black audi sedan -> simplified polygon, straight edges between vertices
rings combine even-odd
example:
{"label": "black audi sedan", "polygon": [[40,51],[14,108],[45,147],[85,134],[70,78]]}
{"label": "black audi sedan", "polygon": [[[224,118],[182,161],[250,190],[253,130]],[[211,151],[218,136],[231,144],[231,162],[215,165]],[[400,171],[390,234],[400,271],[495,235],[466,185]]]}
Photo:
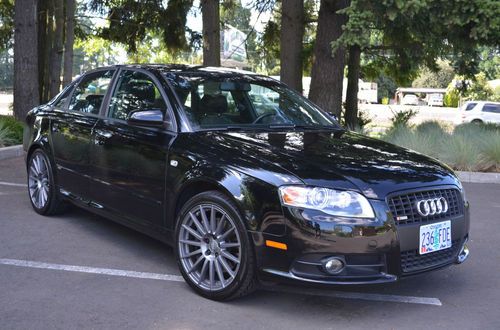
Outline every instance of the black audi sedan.
{"label": "black audi sedan", "polygon": [[386,283],[407,276],[462,262],[468,257],[469,208],[461,183],[448,167],[424,155],[343,129],[329,114],[283,84],[266,76],[230,69],[177,65],[119,65],[94,70],[79,77],[50,102],[29,111],[24,139],[27,161],[29,198],[35,211],[46,216],[60,212],[70,203],[123,224],[173,246],[180,271],[188,284],[202,296],[219,300],[234,298],[250,292],[260,280],[278,279],[335,285]]}

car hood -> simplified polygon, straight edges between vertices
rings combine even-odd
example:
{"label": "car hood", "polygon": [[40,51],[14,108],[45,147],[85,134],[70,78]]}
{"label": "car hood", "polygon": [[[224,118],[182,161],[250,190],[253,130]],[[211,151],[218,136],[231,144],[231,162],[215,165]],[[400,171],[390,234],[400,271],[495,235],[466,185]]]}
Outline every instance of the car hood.
{"label": "car hood", "polygon": [[[451,169],[436,160],[421,154],[375,139],[351,132],[313,131],[300,132],[272,133],[213,132],[206,135],[214,148],[225,148],[230,160],[227,165],[232,165],[245,172],[245,167],[237,160],[246,159],[248,165],[248,158],[259,166],[253,167],[250,174],[254,176],[260,169],[267,173],[272,172],[274,168],[279,168],[294,176],[305,184],[333,188],[358,190],[369,198],[384,199],[388,194],[396,191],[436,185],[461,185]],[[290,183],[289,178],[281,184]],[[226,157],[222,157],[218,160],[223,161]]]}

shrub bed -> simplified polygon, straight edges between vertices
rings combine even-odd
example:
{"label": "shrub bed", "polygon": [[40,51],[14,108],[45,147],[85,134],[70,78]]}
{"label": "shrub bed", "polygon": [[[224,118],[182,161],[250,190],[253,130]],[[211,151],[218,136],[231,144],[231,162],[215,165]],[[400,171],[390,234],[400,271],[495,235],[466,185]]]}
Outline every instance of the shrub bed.
{"label": "shrub bed", "polygon": [[15,119],[14,117],[10,116],[0,116],[0,147],[4,147],[12,145],[21,144],[23,139],[23,124]]}
{"label": "shrub bed", "polygon": [[486,172],[500,172],[500,125],[496,125],[488,124],[484,125],[472,124],[462,124],[454,128],[440,122],[434,121],[428,121],[415,126],[411,126],[407,123],[400,123],[389,128],[382,137],[382,139],[394,144],[422,153],[437,159],[447,164],[456,170]]}

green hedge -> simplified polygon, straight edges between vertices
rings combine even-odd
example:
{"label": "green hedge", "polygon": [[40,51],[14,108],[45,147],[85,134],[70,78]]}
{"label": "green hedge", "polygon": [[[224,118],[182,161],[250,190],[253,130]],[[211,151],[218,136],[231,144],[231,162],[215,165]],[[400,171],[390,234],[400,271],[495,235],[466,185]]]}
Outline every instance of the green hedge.
{"label": "green hedge", "polygon": [[21,144],[23,139],[23,124],[15,119],[14,117],[10,116],[0,115],[0,147],[3,147],[11,145]]}

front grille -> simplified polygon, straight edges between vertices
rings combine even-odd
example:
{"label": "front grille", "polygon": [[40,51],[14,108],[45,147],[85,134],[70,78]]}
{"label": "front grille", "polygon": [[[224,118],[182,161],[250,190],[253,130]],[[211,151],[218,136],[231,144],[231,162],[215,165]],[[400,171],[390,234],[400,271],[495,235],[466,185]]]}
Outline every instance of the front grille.
{"label": "front grille", "polygon": [[404,273],[409,273],[419,271],[438,266],[447,264],[452,262],[456,257],[458,253],[459,246],[460,240],[454,240],[451,247],[447,249],[430,253],[429,254],[419,255],[418,249],[406,251],[401,252],[401,268]]}
{"label": "front grille", "polygon": [[[436,189],[438,190],[433,190],[409,193],[401,195],[393,196],[388,199],[388,205],[397,225],[401,225],[415,223],[420,223],[443,219],[448,219],[464,214],[462,199],[460,193],[457,189]],[[421,200],[436,198],[439,198],[444,197],[448,203],[448,211],[443,214],[430,215],[425,217],[420,215],[417,210],[417,202]]]}

